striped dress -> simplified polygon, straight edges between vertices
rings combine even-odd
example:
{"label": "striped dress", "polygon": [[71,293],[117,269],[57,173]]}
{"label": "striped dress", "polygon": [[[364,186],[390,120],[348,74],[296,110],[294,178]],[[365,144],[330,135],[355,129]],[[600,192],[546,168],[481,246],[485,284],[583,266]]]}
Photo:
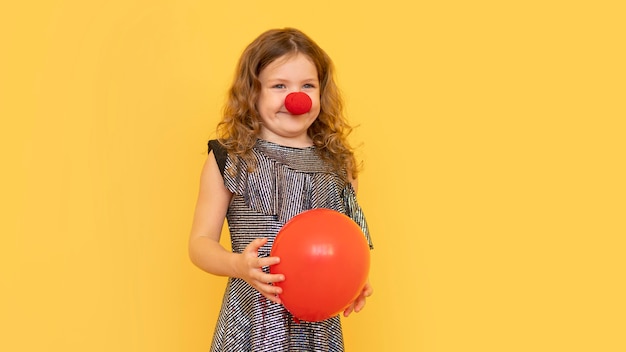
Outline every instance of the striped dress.
{"label": "striped dress", "polygon": [[[360,225],[371,248],[372,244],[366,222],[351,185],[334,172],[319,156],[314,147],[300,148],[287,147],[259,139],[252,151],[257,163],[252,173],[246,172],[247,166],[242,159],[229,156],[222,145],[214,139],[208,142],[209,152],[213,151],[227,188],[234,194],[226,216],[231,238],[232,252],[241,253],[254,238],[267,237],[269,242],[259,250],[259,256],[264,257],[269,255],[276,234],[289,219],[303,211],[315,208],[329,208],[346,214]],[[211,351],[230,351],[234,352],[251,351],[267,352],[274,351],[343,351],[343,341],[340,317],[336,316],[321,322],[296,321],[283,306],[271,302],[241,279],[229,278],[213,338]]]}

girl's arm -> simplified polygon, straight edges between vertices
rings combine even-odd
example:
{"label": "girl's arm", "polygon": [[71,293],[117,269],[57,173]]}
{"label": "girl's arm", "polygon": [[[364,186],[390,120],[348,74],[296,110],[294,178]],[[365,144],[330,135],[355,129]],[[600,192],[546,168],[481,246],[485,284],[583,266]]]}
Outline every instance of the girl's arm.
{"label": "girl's arm", "polygon": [[189,253],[191,261],[201,269],[209,273],[220,276],[225,276],[243,279],[272,302],[280,303],[280,299],[276,295],[281,293],[281,289],[270,284],[284,280],[283,275],[263,273],[262,267],[279,263],[279,257],[258,258],[258,249],[268,242],[266,238],[256,239],[249,244],[241,254],[228,251],[219,243],[226,213],[233,194],[224,186],[223,179],[213,153],[211,151],[204,165],[201,175],[199,195],[196,206],[192,228],[189,240]]}

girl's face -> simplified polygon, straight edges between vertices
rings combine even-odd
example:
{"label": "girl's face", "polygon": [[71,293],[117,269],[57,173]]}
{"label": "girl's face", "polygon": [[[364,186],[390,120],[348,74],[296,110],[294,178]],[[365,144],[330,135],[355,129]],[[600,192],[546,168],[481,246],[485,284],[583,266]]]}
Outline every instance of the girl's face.
{"label": "girl's face", "polygon": [[[301,53],[278,58],[267,66],[260,72],[259,77],[261,88],[256,107],[261,119],[261,125],[260,138],[282,145],[301,148],[311,146],[312,141],[307,134],[308,129],[320,113],[320,90],[317,69],[309,58]],[[285,97],[290,93],[299,91],[306,93],[312,99],[312,107],[310,111],[301,115],[291,115],[284,105]]]}

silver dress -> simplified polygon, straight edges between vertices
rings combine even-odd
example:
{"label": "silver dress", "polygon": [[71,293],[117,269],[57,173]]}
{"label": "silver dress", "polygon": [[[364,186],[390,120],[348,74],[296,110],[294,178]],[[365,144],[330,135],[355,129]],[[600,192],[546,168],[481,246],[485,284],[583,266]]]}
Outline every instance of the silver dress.
{"label": "silver dress", "polygon": [[[258,140],[253,150],[256,164],[253,172],[247,172],[247,166],[242,159],[229,156],[222,145],[215,139],[208,142],[209,152],[213,151],[227,188],[234,194],[226,216],[231,239],[232,251],[240,254],[254,238],[267,237],[269,242],[259,250],[259,256],[264,257],[269,255],[276,234],[289,219],[303,211],[315,208],[328,208],[347,214],[361,227],[371,248],[373,248],[365,218],[357,202],[352,186],[330,168],[317,152],[315,147],[301,148],[287,147],[263,140]],[[344,351],[340,317],[336,316],[320,322],[297,321],[283,306],[271,302],[241,279],[229,278],[213,338],[211,351],[230,351],[234,352],[251,351]]]}

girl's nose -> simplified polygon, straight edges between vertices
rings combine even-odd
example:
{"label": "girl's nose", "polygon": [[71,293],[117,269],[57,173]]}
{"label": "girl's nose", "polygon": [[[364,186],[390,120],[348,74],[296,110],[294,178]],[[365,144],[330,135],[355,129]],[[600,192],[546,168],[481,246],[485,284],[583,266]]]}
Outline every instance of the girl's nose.
{"label": "girl's nose", "polygon": [[310,97],[306,93],[302,92],[292,92],[286,96],[285,101],[285,107],[291,114],[296,115],[301,115],[309,112],[312,106],[312,101]]}

